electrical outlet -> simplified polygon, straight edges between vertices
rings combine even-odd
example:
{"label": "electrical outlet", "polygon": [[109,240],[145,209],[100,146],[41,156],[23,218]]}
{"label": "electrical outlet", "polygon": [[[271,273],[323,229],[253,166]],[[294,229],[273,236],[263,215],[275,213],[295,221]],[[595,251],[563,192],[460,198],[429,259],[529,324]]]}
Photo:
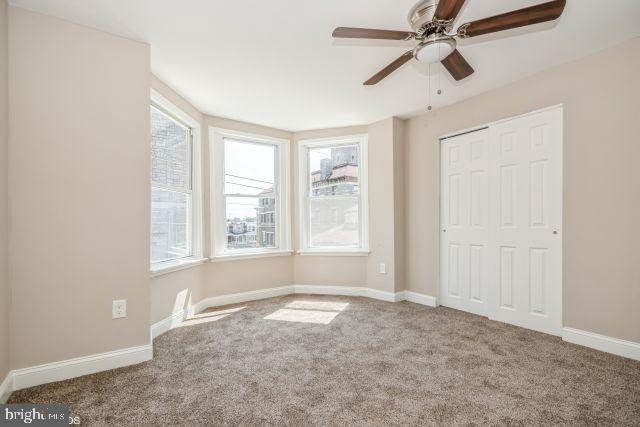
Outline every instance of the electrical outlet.
{"label": "electrical outlet", "polygon": [[126,300],[113,300],[112,316],[114,319],[127,317],[126,316]]}
{"label": "electrical outlet", "polygon": [[380,263],[379,266],[379,273],[382,274],[386,274],[386,267],[385,263]]}

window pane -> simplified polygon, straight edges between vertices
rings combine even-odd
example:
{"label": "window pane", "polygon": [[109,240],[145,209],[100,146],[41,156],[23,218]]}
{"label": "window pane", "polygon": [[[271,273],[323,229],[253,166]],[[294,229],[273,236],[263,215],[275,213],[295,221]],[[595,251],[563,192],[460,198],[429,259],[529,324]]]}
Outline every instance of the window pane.
{"label": "window pane", "polygon": [[329,198],[311,198],[309,207],[310,211],[310,247],[359,247],[359,202],[357,198],[341,198],[337,199]]}
{"label": "window pane", "polygon": [[358,193],[358,145],[353,145],[349,146],[344,146],[309,149],[310,190],[312,196],[341,195],[349,195]]}
{"label": "window pane", "polygon": [[264,192],[269,192],[273,191],[275,183],[275,166],[276,146],[268,144],[262,144],[243,142],[229,139],[225,139],[225,194],[239,194],[257,196]]}
{"label": "window pane", "polygon": [[151,182],[157,184],[186,189],[190,189],[189,168],[189,129],[180,124],[152,106],[150,115],[151,131]]}
{"label": "window pane", "polygon": [[256,197],[238,197],[226,196],[226,231],[227,235],[226,248],[230,250],[252,248],[273,248],[277,247],[276,234],[277,230],[275,206],[275,192],[264,192]]}
{"label": "window pane", "polygon": [[189,196],[183,193],[156,188],[152,188],[151,195],[151,261],[156,262],[190,256],[187,219],[189,214]]}
{"label": "window pane", "polygon": [[226,229],[227,233],[226,248],[230,250],[258,248],[273,248],[277,247],[276,232],[276,187],[275,180],[277,147],[269,144],[252,143],[229,139],[225,139],[225,177]]}

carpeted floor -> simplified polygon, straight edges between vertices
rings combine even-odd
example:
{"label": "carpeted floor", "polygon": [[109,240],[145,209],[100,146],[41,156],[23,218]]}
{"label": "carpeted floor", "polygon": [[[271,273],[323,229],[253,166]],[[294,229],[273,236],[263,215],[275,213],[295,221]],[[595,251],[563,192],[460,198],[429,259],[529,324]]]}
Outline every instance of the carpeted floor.
{"label": "carpeted floor", "polygon": [[519,424],[640,425],[640,363],[567,343],[555,337],[507,325],[447,308],[433,309],[407,302],[389,303],[364,298],[294,295],[208,310],[184,326],[164,334],[155,341],[153,362],[15,392],[9,402],[68,403],[84,423],[128,425],[193,424],[226,425],[370,425],[445,424]]}

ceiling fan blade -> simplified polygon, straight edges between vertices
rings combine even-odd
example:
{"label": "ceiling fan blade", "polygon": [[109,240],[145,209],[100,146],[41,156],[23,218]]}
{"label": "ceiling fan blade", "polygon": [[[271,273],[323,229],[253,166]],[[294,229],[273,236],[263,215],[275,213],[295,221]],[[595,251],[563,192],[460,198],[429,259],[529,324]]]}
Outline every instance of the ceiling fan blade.
{"label": "ceiling fan blade", "polygon": [[443,60],[441,62],[442,64],[454,78],[457,81],[461,80],[465,78],[474,73],[474,70],[457,49],[456,49]]}
{"label": "ceiling fan blade", "polygon": [[408,40],[413,38],[417,33],[405,31],[383,30],[362,28],[338,27],[333,31],[332,36],[335,38],[357,38],[372,39],[395,40]]}
{"label": "ceiling fan blade", "polygon": [[466,0],[440,0],[437,7],[434,17],[438,20],[447,21],[455,19],[463,6]]}
{"label": "ceiling fan blade", "polygon": [[458,30],[458,35],[463,38],[466,37],[472,37],[505,30],[554,20],[560,17],[565,7],[566,0],[555,0],[534,6],[475,21],[462,25]]}
{"label": "ceiling fan blade", "polygon": [[394,71],[413,58],[413,50],[410,50],[398,58],[376,74],[364,83],[364,85],[375,85]]}

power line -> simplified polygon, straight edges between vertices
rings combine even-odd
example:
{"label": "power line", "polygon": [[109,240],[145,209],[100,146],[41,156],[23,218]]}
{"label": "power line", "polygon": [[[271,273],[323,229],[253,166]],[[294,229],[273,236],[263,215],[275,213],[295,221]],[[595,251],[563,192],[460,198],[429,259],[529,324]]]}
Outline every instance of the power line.
{"label": "power line", "polygon": [[275,183],[273,182],[272,182],[261,180],[254,179],[236,175],[225,173],[226,176],[229,176],[242,179],[248,180],[252,181],[265,183],[273,185]]}
{"label": "power line", "polygon": [[245,187],[250,188],[262,190],[266,190],[270,188],[264,188],[243,184],[232,182],[226,182],[226,184],[236,185]]}
{"label": "power line", "polygon": [[233,205],[246,206],[250,206],[256,208],[259,206],[251,204],[246,204],[234,202],[226,202],[227,205]]}

